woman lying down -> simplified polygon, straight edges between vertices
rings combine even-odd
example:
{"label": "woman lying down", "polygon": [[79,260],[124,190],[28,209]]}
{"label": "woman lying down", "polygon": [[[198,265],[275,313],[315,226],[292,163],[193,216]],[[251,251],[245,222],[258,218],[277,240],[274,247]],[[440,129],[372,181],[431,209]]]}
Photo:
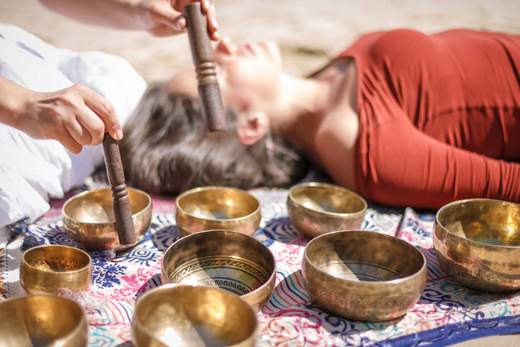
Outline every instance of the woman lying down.
{"label": "woman lying down", "polygon": [[[84,96],[87,101],[104,107],[100,95],[112,104],[105,113],[114,125],[128,118],[122,145],[128,183],[153,193],[175,194],[194,186],[217,184],[249,188],[259,186],[287,187],[302,177],[309,162],[327,172],[333,181],[358,192],[368,199],[385,204],[435,208],[451,200],[470,197],[487,197],[520,202],[520,36],[496,33],[455,30],[429,36],[409,29],[365,35],[310,78],[300,78],[283,72],[280,52],[273,43],[235,45],[224,40],[215,48],[221,88],[233,130],[224,137],[206,137],[206,126],[196,96],[196,84],[192,65],[167,82],[153,85],[145,92],[146,84],[130,65],[119,58],[99,53],[78,53],[58,49],[15,27],[0,26],[0,90],[12,96],[0,99],[0,106],[28,95],[45,94],[42,112],[56,93]],[[28,216],[32,221],[47,211],[49,199],[63,197],[64,192],[82,183],[103,160],[101,146],[87,146],[77,155],[82,146],[64,141],[41,140],[44,123],[14,125],[4,122],[0,127],[0,227]],[[117,137],[119,129],[107,127]],[[0,115],[7,113],[0,107]]]}
{"label": "woman lying down", "polygon": [[360,193],[366,198],[384,204],[436,208],[452,200],[473,197],[485,197],[520,202],[520,40],[520,36],[467,30],[453,30],[428,36],[412,29],[366,34],[310,78],[300,78],[283,72],[280,51],[273,43],[248,43],[235,45],[227,41],[220,42],[216,49],[221,91],[234,130],[224,137],[206,137],[206,126],[196,94],[196,82],[192,69],[180,72],[170,81],[150,86],[126,126],[122,149],[129,183],[153,193],[176,194],[191,187],[203,185],[227,185],[249,188],[259,186],[289,186],[304,175],[307,160],[326,171],[334,182]]}

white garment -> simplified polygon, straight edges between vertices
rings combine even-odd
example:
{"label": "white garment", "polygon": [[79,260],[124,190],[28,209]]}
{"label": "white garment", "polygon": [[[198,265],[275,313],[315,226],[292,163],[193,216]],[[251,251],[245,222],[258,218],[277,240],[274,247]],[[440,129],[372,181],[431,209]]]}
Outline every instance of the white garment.
{"label": "white garment", "polygon": [[[129,63],[118,57],[98,52],[89,52],[77,53],[50,45],[31,34],[14,26],[0,24],[0,75],[26,88],[37,91],[55,91],[77,84],[84,84],[107,98],[112,104],[121,122],[125,122],[133,111],[145,91],[146,84]],[[48,199],[63,197],[65,192],[82,183],[103,160],[101,145],[84,147],[81,153],[76,155],[69,152],[57,141],[49,140],[35,140],[24,133],[8,126],[0,124],[0,228],[26,217],[33,221],[49,209]]]}

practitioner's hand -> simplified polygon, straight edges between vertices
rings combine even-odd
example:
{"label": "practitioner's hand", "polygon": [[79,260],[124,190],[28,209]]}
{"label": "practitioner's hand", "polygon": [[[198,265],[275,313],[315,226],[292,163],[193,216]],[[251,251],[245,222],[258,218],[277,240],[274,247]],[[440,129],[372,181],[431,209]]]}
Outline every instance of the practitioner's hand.
{"label": "practitioner's hand", "polygon": [[[206,16],[207,20],[207,25],[208,33],[211,39],[215,41],[218,40],[218,25],[216,17],[216,13],[214,4],[212,4],[210,0],[171,0],[171,4],[174,9],[180,13],[183,13],[185,6],[191,3],[200,2],[201,4],[202,13]],[[186,26],[186,22],[183,22],[184,26]]]}
{"label": "practitioner's hand", "polygon": [[[197,0],[141,0],[135,5],[138,13],[138,20],[142,28],[155,36],[167,36],[179,34],[186,30],[186,20],[182,14],[184,7],[189,3],[199,1]],[[207,16],[208,33],[213,40],[217,40],[217,25],[214,6],[207,0],[200,0],[203,13]]]}
{"label": "practitioner's hand", "polygon": [[119,141],[123,136],[121,126],[111,104],[104,98],[85,86],[79,85],[74,86],[55,92],[45,93],[29,91],[26,95],[21,111],[16,122],[16,127],[32,137],[39,139],[53,139],[60,142],[73,153],[79,153],[84,145],[95,145],[102,142],[105,131]]}
{"label": "practitioner's hand", "polygon": [[184,32],[186,29],[186,21],[180,12],[174,10],[170,4],[169,0],[142,0],[135,4],[137,10],[140,26],[154,36],[166,36],[175,35]]}
{"label": "practitioner's hand", "polygon": [[191,2],[201,2],[202,12],[206,15],[208,32],[212,40],[217,40],[217,24],[214,7],[209,0],[87,0],[38,0],[48,8],[67,17],[88,24],[98,25],[113,28],[129,30],[145,30],[155,36],[167,36],[179,34],[186,30],[186,20],[182,14],[185,6]]}

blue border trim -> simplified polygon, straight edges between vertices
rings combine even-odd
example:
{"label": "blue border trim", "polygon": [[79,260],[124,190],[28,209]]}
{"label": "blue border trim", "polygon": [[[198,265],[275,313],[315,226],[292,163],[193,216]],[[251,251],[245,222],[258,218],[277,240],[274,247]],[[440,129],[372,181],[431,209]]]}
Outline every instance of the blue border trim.
{"label": "blue border trim", "polygon": [[476,338],[495,335],[514,334],[520,333],[520,315],[515,316],[501,317],[449,324],[444,326],[415,334],[408,335],[380,342],[374,345],[378,346],[422,346],[426,345],[431,346],[444,346]]}

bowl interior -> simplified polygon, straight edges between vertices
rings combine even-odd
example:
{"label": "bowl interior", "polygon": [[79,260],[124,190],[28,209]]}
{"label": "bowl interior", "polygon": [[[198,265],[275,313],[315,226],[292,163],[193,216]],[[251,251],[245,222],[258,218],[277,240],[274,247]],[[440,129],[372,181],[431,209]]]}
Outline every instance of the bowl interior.
{"label": "bowl interior", "polygon": [[54,296],[36,295],[6,301],[0,304],[0,345],[17,346],[46,346],[57,340],[68,336],[74,332],[80,325],[83,319],[83,314],[79,305],[70,300]]}
{"label": "bowl interior", "polygon": [[482,200],[469,200],[451,204],[443,208],[438,212],[437,219],[438,223],[452,233],[461,237],[475,241],[492,245],[511,246],[520,246],[520,206],[516,204],[495,200]]}
{"label": "bowl interior", "polygon": [[290,194],[294,202],[308,209],[323,213],[346,214],[357,213],[363,211],[366,207],[364,201],[356,194],[340,187],[325,185],[302,185],[304,186],[294,187]]}
{"label": "bowl interior", "polygon": [[196,345],[225,346],[239,343],[253,335],[256,329],[256,317],[249,305],[236,296],[214,288],[202,287],[178,286],[161,288],[144,296],[139,300],[134,317],[138,325],[155,338],[170,346]]}
{"label": "bowl interior", "polygon": [[[64,207],[64,213],[70,218],[79,223],[114,223],[113,202],[111,189],[106,189],[101,189],[79,194],[79,195],[70,199]],[[128,193],[132,214],[134,215],[144,210],[150,203],[150,197],[143,192],[132,188],[128,188]]]}
{"label": "bowl interior", "polygon": [[419,251],[412,246],[401,240],[374,232],[360,231],[348,231],[346,232],[335,232],[321,236],[311,241],[306,248],[306,256],[310,263],[319,270],[337,278],[353,281],[366,281],[370,282],[381,281],[390,281],[410,276],[420,271],[424,264],[424,260]]}
{"label": "bowl interior", "polygon": [[239,218],[247,216],[256,211],[259,207],[259,203],[257,199],[247,192],[237,189],[229,188],[211,187],[213,188],[196,189],[179,197],[177,201],[177,206],[185,213],[197,218],[215,220],[222,220]]}
{"label": "bowl interior", "polygon": [[163,261],[164,273],[171,282],[194,285],[201,285],[221,288],[239,295],[243,295],[253,291],[268,282],[275,269],[275,264],[273,255],[262,243],[246,235],[228,231],[209,231],[191,235],[176,242],[166,253]]}
{"label": "bowl interior", "polygon": [[24,261],[30,266],[38,270],[56,272],[62,272],[79,270],[88,266],[90,262],[88,255],[81,251],[72,247],[54,246],[46,246],[42,247],[39,247],[28,250],[24,255]]}

